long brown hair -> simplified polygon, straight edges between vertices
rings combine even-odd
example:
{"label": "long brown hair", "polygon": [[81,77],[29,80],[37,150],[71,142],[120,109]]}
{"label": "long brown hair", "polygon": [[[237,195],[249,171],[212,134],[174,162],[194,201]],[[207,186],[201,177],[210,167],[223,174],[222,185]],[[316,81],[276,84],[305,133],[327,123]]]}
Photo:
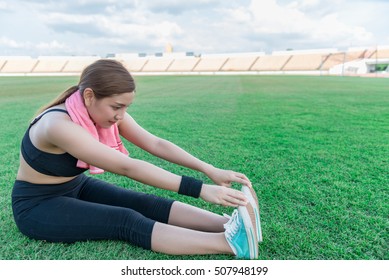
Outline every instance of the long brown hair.
{"label": "long brown hair", "polygon": [[101,99],[107,97],[118,94],[135,91],[135,83],[133,78],[126,68],[118,61],[109,59],[100,59],[86,67],[81,74],[78,85],[71,87],[58,96],[51,102],[41,108],[38,112],[39,114],[51,107],[64,103],[69,96],[78,90],[83,93],[86,88],[91,88],[93,91],[97,99]]}

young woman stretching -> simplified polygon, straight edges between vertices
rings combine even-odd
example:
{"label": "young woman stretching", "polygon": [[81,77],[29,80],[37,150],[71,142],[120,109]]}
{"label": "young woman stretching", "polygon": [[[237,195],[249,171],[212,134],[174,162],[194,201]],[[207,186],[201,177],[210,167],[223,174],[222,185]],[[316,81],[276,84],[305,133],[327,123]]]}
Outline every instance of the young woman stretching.
{"label": "young woman stretching", "polygon": [[[258,258],[256,227],[253,212],[257,207],[250,196],[250,192],[245,193],[228,187],[233,181],[251,188],[251,183],[245,175],[232,171],[219,169],[196,158],[169,141],[156,137],[138,125],[126,110],[133,101],[135,94],[134,80],[128,71],[117,61],[103,59],[92,64],[83,71],[78,85],[69,89],[44,108],[30,125],[22,141],[21,148],[20,165],[12,194],[12,204],[15,222],[22,233],[31,238],[53,242],[73,242],[87,240],[124,240],[147,249],[168,254],[233,254],[240,258]],[[83,174],[87,169],[93,174],[107,171],[128,177],[145,184],[195,197],[199,197],[208,202],[237,208],[231,217],[218,215],[180,202],[122,188]],[[217,185],[206,184],[194,178],[176,175],[144,161],[129,157],[119,135],[140,148],[162,159],[203,172]]]}

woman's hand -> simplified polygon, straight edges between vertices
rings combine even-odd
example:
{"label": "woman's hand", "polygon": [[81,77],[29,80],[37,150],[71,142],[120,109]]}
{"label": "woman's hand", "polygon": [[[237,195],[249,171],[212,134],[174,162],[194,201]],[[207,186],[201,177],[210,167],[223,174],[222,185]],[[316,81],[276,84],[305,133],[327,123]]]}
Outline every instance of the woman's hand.
{"label": "woman's hand", "polygon": [[248,203],[246,196],[240,191],[222,186],[214,185],[203,184],[200,195],[202,199],[208,202],[225,206],[230,206],[235,207],[240,206],[244,206]]}
{"label": "woman's hand", "polygon": [[244,174],[240,173],[230,170],[225,170],[217,168],[210,166],[206,172],[205,172],[208,177],[216,184],[221,186],[230,187],[232,182],[241,183],[239,184],[245,185],[249,187],[253,187],[250,181]]}

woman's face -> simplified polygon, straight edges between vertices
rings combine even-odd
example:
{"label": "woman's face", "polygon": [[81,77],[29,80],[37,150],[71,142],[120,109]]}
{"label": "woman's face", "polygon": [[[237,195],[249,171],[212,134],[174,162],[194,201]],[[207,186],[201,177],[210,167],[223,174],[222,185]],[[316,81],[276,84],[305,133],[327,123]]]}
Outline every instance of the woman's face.
{"label": "woman's face", "polygon": [[119,121],[123,119],[127,109],[131,104],[135,96],[135,92],[127,92],[100,99],[96,99],[94,95],[86,102],[87,109],[90,116],[94,123],[99,126],[103,128],[108,128]]}

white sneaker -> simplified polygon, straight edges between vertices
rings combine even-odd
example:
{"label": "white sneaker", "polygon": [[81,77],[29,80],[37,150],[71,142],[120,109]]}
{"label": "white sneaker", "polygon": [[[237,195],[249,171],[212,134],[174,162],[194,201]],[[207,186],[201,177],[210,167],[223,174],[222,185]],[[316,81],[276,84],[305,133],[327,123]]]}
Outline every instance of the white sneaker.
{"label": "white sneaker", "polygon": [[254,226],[256,229],[256,233],[258,242],[262,242],[263,241],[262,236],[262,232],[260,220],[260,216],[258,200],[257,196],[253,188],[251,188],[247,186],[242,186],[242,187],[241,191],[244,193],[247,198],[252,209],[255,220]]}
{"label": "white sneaker", "polygon": [[[245,215],[248,213],[244,213],[244,209],[239,210],[239,208],[234,210],[230,219],[224,226],[225,230],[225,236],[227,241],[237,258],[254,259],[258,259],[258,247],[255,232],[249,217],[248,221],[242,217],[241,212]],[[246,208],[247,207],[241,207]]]}

